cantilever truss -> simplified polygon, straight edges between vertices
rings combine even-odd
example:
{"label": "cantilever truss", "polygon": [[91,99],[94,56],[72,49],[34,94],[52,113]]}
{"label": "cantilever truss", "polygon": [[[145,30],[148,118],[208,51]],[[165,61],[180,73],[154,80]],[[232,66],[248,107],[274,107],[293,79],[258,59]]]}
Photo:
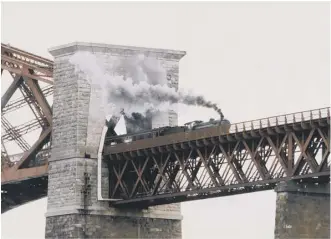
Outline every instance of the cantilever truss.
{"label": "cantilever truss", "polygon": [[[327,181],[330,174],[330,166],[328,160],[330,153],[330,119],[329,108],[266,119],[267,124],[263,126],[262,120],[232,125],[232,133],[227,135],[217,135],[217,130],[210,132],[206,130],[189,134],[181,133],[176,136],[162,137],[158,140],[142,140],[124,148],[113,146],[106,146],[104,152],[109,165],[110,173],[110,198],[120,198],[125,199],[112,204],[117,205],[148,205],[169,203],[262,190],[271,189],[278,182],[282,180],[309,179],[316,177],[318,182]],[[274,126],[270,123],[273,118],[275,122]],[[257,123],[257,127],[253,127],[253,123]]]}
{"label": "cantilever truss", "polygon": [[[1,43],[1,74],[5,69],[9,72],[13,79],[13,81],[7,90],[3,95],[1,99],[1,116],[2,126],[5,131],[2,135],[1,141],[2,149],[2,183],[19,178],[39,176],[41,172],[47,173],[47,164],[36,168],[29,168],[29,162],[36,157],[36,154],[41,150],[45,151],[49,150],[52,121],[52,110],[46,98],[53,93],[53,82],[52,78],[53,74],[53,63],[52,61]],[[23,124],[14,127],[6,118],[7,113],[17,110],[28,105],[32,111],[35,118]],[[9,141],[14,141],[22,149],[23,153],[21,159],[17,162],[13,163],[10,159],[4,144]],[[43,129],[38,140],[31,146],[26,142],[22,136],[39,128]],[[23,97],[9,101],[17,89],[22,93]],[[45,88],[41,89],[39,81],[49,84]]]}

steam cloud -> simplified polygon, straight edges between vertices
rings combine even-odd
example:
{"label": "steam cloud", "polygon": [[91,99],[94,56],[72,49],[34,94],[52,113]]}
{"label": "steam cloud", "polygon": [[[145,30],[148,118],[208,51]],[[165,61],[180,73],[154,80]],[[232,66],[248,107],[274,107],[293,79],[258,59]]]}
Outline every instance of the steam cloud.
{"label": "steam cloud", "polygon": [[105,65],[105,61],[103,61],[95,55],[89,52],[78,52],[70,58],[70,62],[75,66],[77,71],[85,75],[92,87],[100,87],[102,102],[107,110],[106,114],[120,114],[122,110],[127,114],[138,113],[145,115],[147,111],[151,112],[160,111],[165,111],[171,109],[179,104],[183,104],[191,106],[200,106],[213,109],[224,118],[220,109],[216,104],[206,100],[203,96],[190,94],[180,90],[176,91],[174,88],[170,88],[167,84],[167,78],[165,70],[161,66],[159,61],[153,58],[142,55],[134,56],[128,59],[111,63],[107,65],[107,70],[110,69],[111,74],[101,66]]}

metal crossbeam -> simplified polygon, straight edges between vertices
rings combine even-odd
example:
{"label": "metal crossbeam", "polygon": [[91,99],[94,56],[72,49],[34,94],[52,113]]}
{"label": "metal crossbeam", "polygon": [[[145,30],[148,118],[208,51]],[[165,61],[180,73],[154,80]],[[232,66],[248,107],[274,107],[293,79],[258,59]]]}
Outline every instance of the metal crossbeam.
{"label": "metal crossbeam", "polygon": [[[11,139],[15,141],[21,149],[25,151],[29,149],[30,146],[29,145],[22,137],[22,136],[9,122],[3,115],[1,118],[1,121],[2,125],[7,133],[7,135],[9,135]],[[2,139],[4,142],[3,138]]]}
{"label": "metal crossbeam", "polygon": [[[31,103],[33,99],[31,98],[30,98],[21,97],[17,99],[12,101],[9,101],[4,108],[3,107],[2,114],[4,114],[9,113],[17,110]],[[42,92],[45,97],[49,96],[53,94],[53,86],[51,85],[49,86],[47,86],[42,89]]]}
{"label": "metal crossbeam", "polygon": [[[268,118],[266,127],[246,129],[242,126],[242,131],[238,131],[238,125],[234,125],[234,130],[229,134],[219,134],[217,128],[175,134],[151,139],[141,140],[127,144],[121,144],[113,146],[105,146],[104,153],[104,160],[108,160],[110,167],[110,197],[116,199],[121,198],[124,199],[113,203],[118,206],[131,204],[148,206],[156,204],[170,203],[229,194],[270,189],[279,181],[294,179],[306,179],[315,177],[324,178],[330,176],[330,165],[328,161],[330,153],[330,121],[329,108],[313,111],[299,120],[279,124],[279,116],[272,127]],[[124,145],[126,150],[122,150]]]}
{"label": "metal crossbeam", "polygon": [[48,122],[45,116],[41,107],[37,102],[34,95],[31,90],[27,83],[27,81],[23,81],[19,88],[24,98],[29,99],[31,100],[28,105],[33,113],[35,117],[38,121],[41,127],[44,127],[48,125]]}
{"label": "metal crossbeam", "polygon": [[[3,142],[7,142],[13,140],[15,140],[16,135],[23,135],[33,131],[40,128],[40,125],[38,120],[36,119],[34,119],[30,121],[15,127],[13,126],[10,127],[9,133],[2,135],[2,138]],[[15,136],[13,133],[11,132],[15,132]]]}
{"label": "metal crossbeam", "polygon": [[50,141],[50,137],[52,129],[50,128],[52,127],[48,127],[47,129],[43,131],[39,138],[31,147],[28,151],[24,152],[24,153],[21,159],[15,166],[16,169],[19,169],[21,166],[30,164],[29,163],[29,160],[31,160],[31,156],[35,156],[39,150],[41,150],[44,146],[46,144]]}
{"label": "metal crossbeam", "polygon": [[23,80],[21,76],[19,75],[15,75],[17,76],[13,76],[14,79],[12,83],[9,87],[7,91],[5,93],[1,98],[1,111],[5,107],[9,100],[15,92],[19,86],[22,82]]}
{"label": "metal crossbeam", "polygon": [[[24,51],[10,46],[5,44],[1,44],[1,70],[7,70],[12,73],[23,76],[42,81],[49,84],[53,84],[53,78],[52,80],[53,72],[53,61]],[[31,70],[34,70],[32,75]]]}

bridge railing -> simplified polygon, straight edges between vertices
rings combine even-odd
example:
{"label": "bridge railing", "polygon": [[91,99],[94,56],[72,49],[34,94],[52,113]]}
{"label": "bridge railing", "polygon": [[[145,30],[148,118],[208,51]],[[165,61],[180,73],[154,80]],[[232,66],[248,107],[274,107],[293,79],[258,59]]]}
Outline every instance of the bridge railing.
{"label": "bridge railing", "polygon": [[263,128],[271,127],[279,125],[295,123],[307,121],[314,120],[322,118],[330,117],[330,107],[326,107],[324,108],[316,109],[312,110],[287,114],[269,117],[250,121],[246,121],[232,124],[231,128],[230,129],[230,133],[234,133],[252,130]]}

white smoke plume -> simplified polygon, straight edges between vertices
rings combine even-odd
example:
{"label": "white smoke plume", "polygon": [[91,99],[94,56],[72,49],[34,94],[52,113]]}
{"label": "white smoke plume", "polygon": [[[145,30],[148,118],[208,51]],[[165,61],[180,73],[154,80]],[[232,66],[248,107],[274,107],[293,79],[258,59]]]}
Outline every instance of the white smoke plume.
{"label": "white smoke plume", "polygon": [[[85,75],[92,87],[100,87],[102,96],[103,104],[107,110],[106,114],[118,115],[123,109],[127,116],[135,112],[145,115],[146,111],[165,111],[171,109],[179,104],[183,104],[191,106],[200,106],[214,109],[223,117],[221,110],[213,103],[207,100],[202,96],[190,94],[181,90],[177,91],[167,85],[167,79],[165,70],[161,66],[158,60],[142,55],[134,56],[125,60],[114,62],[107,66],[107,72],[103,65],[106,64],[95,55],[89,52],[78,52],[70,58],[70,62],[75,66],[77,71]],[[121,74],[116,73],[121,72]]]}

